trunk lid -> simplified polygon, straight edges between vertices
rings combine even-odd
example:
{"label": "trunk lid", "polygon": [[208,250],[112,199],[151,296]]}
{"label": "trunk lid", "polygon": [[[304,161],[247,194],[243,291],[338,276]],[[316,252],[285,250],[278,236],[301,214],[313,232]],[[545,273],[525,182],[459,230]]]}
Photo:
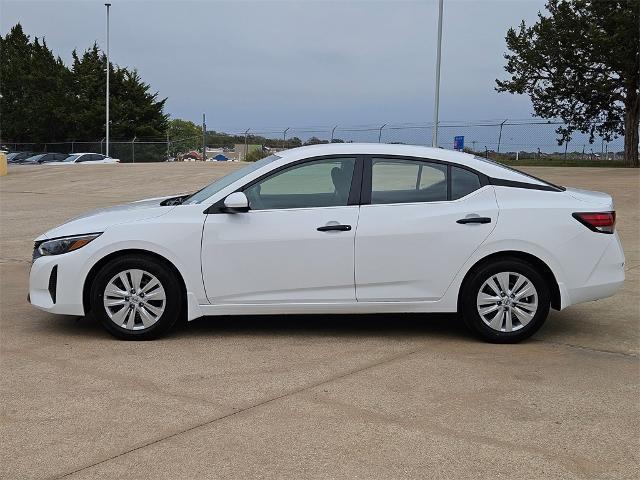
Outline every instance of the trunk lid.
{"label": "trunk lid", "polygon": [[578,200],[605,209],[613,210],[614,206],[614,202],[612,196],[607,193],[574,188],[566,187],[566,193]]}

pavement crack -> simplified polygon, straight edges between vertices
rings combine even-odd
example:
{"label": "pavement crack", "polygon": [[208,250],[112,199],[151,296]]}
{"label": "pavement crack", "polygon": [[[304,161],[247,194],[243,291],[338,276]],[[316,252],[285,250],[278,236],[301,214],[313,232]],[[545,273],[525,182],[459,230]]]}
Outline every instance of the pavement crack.
{"label": "pavement crack", "polygon": [[636,353],[602,349],[591,347],[568,343],[544,340],[539,343],[543,343],[559,346],[567,347],[602,354],[616,355],[636,359],[640,358],[640,355]]}
{"label": "pavement crack", "polygon": [[181,435],[213,424],[272,403],[277,401],[347,377],[397,360],[405,358],[424,350],[427,347],[423,346],[390,356],[341,373],[332,377],[299,387],[277,396],[265,399],[242,408],[237,409],[226,414],[217,416],[213,418],[189,427],[149,441],[116,454],[109,457],[75,469],[66,473],[60,474],[51,478],[56,480],[69,477],[75,474],[148,447]]}

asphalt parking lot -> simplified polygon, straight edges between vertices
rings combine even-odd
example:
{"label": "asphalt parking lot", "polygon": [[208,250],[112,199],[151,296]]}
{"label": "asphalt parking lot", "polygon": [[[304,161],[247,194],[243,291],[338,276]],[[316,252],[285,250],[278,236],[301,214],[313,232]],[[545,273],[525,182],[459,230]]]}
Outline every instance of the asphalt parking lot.
{"label": "asphalt parking lot", "polygon": [[0,477],[8,479],[37,478],[275,478],[282,479],[373,478],[640,479],[640,171],[623,169],[531,168],[525,170],[555,183],[613,193],[626,257],[627,280],[622,291],[611,298],[552,313],[545,327],[529,341],[516,345],[489,345],[470,338],[453,316],[401,315],[202,318],[158,341],[140,343],[116,341],[91,320],[56,316],[36,310],[25,302],[33,237],[89,209],[155,196],[192,191],[237,166],[233,164],[161,164],[11,167],[8,176],[0,178],[0,284],[1,440]]}

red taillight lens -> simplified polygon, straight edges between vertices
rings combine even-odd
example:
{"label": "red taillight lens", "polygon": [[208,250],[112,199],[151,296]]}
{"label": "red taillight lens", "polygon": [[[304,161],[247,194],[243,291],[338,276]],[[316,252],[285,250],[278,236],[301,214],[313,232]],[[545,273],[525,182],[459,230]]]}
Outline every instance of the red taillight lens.
{"label": "red taillight lens", "polygon": [[603,233],[608,233],[610,234],[614,232],[616,217],[615,211],[611,211],[609,212],[583,212],[573,213],[573,217],[577,219],[581,223],[593,231]]}

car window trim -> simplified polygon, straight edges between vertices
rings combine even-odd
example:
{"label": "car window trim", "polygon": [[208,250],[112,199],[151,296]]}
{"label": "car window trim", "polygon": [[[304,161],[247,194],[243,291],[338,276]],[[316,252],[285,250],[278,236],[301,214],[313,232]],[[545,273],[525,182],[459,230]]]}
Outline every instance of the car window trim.
{"label": "car window trim", "polygon": [[[364,156],[364,161],[363,184],[361,192],[361,205],[372,205],[371,201],[372,191],[372,165],[373,159],[405,160],[420,163],[440,164],[447,167],[446,171],[447,193],[447,200],[410,202],[403,202],[407,204],[432,203],[437,203],[456,201],[480,189],[473,191],[464,196],[454,200],[451,199],[451,173],[452,167],[456,167],[467,170],[477,175],[480,181],[480,188],[485,186],[491,184],[489,177],[485,174],[465,165],[462,165],[457,163],[423,157],[417,157],[401,155],[383,154],[372,154]],[[380,205],[394,205],[403,203],[385,203]]]}
{"label": "car window trim", "polygon": [[[354,169],[348,198],[346,206],[360,205],[361,199],[361,192],[363,184],[362,178],[364,169],[363,164],[364,162],[363,155],[334,154],[306,158],[290,162],[273,169],[243,185],[230,193],[242,192],[253,185],[281,172],[290,168],[312,162],[324,160],[351,158],[355,159]],[[224,208],[224,201],[227,195],[203,211],[206,214],[214,214],[227,213]],[[279,211],[309,209],[326,208],[339,208],[344,206],[335,205],[327,207],[298,207],[283,209],[262,209],[258,211]]]}

